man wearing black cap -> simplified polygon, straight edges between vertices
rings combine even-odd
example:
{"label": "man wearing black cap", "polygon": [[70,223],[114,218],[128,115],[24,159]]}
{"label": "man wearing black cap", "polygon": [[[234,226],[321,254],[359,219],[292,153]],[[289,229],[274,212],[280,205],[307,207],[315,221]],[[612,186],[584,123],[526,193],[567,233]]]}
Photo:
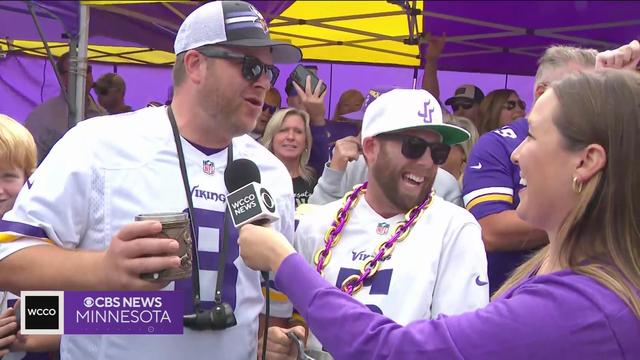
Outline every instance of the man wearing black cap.
{"label": "man wearing black cap", "polygon": [[[176,61],[173,71],[174,96],[170,107],[148,107],[135,112],[118,115],[118,119],[100,118],[80,123],[60,140],[28,182],[14,207],[0,223],[0,288],[16,290],[31,289],[82,290],[174,290],[184,298],[184,314],[193,314],[197,303],[203,311],[222,305],[234,313],[237,324],[208,325],[206,330],[184,329],[184,335],[144,336],[128,335],[62,336],[62,359],[256,359],[258,318],[263,306],[259,273],[248,269],[238,256],[237,231],[225,219],[227,189],[223,178],[229,161],[248,157],[259,167],[262,185],[271,192],[280,219],[272,225],[291,239],[293,235],[293,195],[290,177],[285,167],[267,150],[246,134],[254,128],[267,91],[275,82],[279,72],[273,62],[299,62],[301,51],[292,45],[271,40],[262,15],[250,4],[240,1],[218,1],[205,4],[195,10],[183,21],[175,40]],[[154,282],[142,279],[140,275],[182,266],[177,255],[178,244],[174,239],[160,238],[161,223],[154,221],[133,222],[136,214],[193,213],[193,276],[182,280]],[[272,315],[286,316],[291,308],[273,308]],[[217,282],[220,269],[225,272]],[[219,299],[216,290],[223,291]]]}
{"label": "man wearing black cap", "polygon": [[450,105],[454,115],[469,118],[477,128],[480,117],[480,104],[484,98],[484,94],[481,89],[474,85],[466,84],[458,87],[455,91],[453,97],[448,98],[445,102],[446,105]]}

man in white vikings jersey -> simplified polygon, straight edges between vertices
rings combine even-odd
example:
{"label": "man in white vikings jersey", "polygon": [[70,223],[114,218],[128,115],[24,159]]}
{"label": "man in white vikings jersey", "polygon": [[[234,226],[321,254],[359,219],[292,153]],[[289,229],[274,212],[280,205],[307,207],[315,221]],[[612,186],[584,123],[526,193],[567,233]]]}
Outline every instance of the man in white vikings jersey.
{"label": "man in white vikings jersey", "polygon": [[[469,135],[463,128],[443,123],[441,109],[436,99],[425,90],[396,89],[380,96],[366,109],[362,131],[362,146],[369,173],[369,182],[357,187],[343,199],[316,208],[303,216],[296,230],[295,247],[324,278],[351,295],[374,311],[384,314],[400,324],[405,325],[415,320],[436,317],[441,314],[457,314],[485,306],[488,302],[487,263],[479,225],[469,212],[432,194],[432,186],[438,166],[446,160],[450,145],[466,141]],[[309,348],[321,349],[321,344],[311,335],[307,343]],[[271,329],[272,333],[285,330]],[[278,346],[271,346],[275,353]]]}
{"label": "man in white vikings jersey", "polygon": [[[131,113],[95,118],[81,123],[66,134],[55,146],[21,191],[13,209],[0,221],[0,289],[119,290],[150,290],[183,291],[185,298],[185,314],[193,314],[192,279],[160,283],[143,280],[140,275],[180,266],[176,243],[173,239],[148,239],[161,230],[158,222],[134,222],[134,216],[145,213],[186,212],[188,204],[176,145],[181,144],[193,206],[194,250],[198,252],[199,295],[203,309],[210,309],[213,304],[222,244],[227,244],[222,300],[235,312],[237,325],[221,330],[198,331],[185,328],[184,335],[92,335],[63,336],[61,350],[62,359],[256,359],[258,318],[263,306],[259,273],[248,269],[238,256],[237,230],[227,226],[228,238],[224,241],[223,223],[227,191],[223,175],[229,159],[249,158],[258,164],[263,185],[275,199],[280,220],[273,224],[289,238],[293,238],[293,196],[290,178],[281,162],[247,135],[254,127],[267,91],[277,78],[278,71],[272,62],[299,62],[300,50],[288,44],[272,41],[261,15],[250,4],[239,1],[205,3],[187,17],[178,32],[175,43],[176,62],[173,72],[175,94],[171,107],[147,108]],[[172,114],[180,134],[176,144],[170,121]],[[289,317],[291,309],[273,309],[274,316]]]}

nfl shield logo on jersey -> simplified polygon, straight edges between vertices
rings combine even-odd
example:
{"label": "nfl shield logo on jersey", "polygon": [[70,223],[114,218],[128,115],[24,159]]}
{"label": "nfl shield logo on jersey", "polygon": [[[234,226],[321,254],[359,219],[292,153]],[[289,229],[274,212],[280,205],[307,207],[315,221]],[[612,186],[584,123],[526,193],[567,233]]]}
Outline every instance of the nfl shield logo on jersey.
{"label": "nfl shield logo on jersey", "polygon": [[203,171],[204,173],[209,175],[213,175],[215,171],[215,167],[213,162],[209,160],[203,160]]}
{"label": "nfl shield logo on jersey", "polygon": [[386,235],[388,232],[390,226],[388,223],[382,222],[380,224],[379,222],[376,228],[376,233],[379,235]]}

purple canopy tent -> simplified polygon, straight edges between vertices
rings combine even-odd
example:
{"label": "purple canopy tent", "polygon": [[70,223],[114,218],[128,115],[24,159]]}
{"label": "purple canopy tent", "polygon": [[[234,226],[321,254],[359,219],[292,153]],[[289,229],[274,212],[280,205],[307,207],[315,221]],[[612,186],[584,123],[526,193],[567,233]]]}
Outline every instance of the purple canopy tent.
{"label": "purple canopy tent", "polygon": [[[0,39],[0,99],[0,113],[6,113],[22,122],[35,106],[59,93],[59,88],[52,68],[44,58],[23,55],[36,53],[44,56],[44,48],[28,51],[13,40],[40,40],[40,36],[29,12],[28,3],[32,4],[46,41],[55,42],[65,42],[80,32],[79,23],[80,1],[2,1],[0,5],[0,38],[5,40],[4,45]],[[89,44],[117,46],[133,46],[162,49],[171,51],[178,26],[184,16],[197,7],[198,3],[193,1],[184,3],[134,4],[126,5],[129,10],[124,16],[119,7],[111,6],[92,7],[89,37]],[[165,101],[170,83],[170,71],[168,67],[150,66],[144,62],[134,60],[131,53],[115,53],[106,53],[91,56],[90,60],[102,60],[117,57],[145,66],[106,64],[92,62],[94,79],[106,72],[119,72],[127,81],[129,103],[138,109],[151,101]],[[260,11],[266,13],[279,13],[291,3],[284,1],[260,1],[255,4]],[[162,19],[171,17],[173,22]]]}
{"label": "purple canopy tent", "polygon": [[[439,74],[442,98],[447,98],[460,83],[476,83],[487,92],[493,89],[507,87],[516,89],[527,103],[531,102],[532,75],[535,71],[535,61],[546,46],[555,43],[562,43],[600,48],[614,48],[640,36],[640,2],[555,1],[512,2],[426,1],[422,13],[423,29],[438,34],[447,33],[448,42],[439,65],[442,70]],[[194,4],[142,4],[126,5],[129,12],[126,17],[118,7],[92,7],[88,43],[146,47],[171,51],[173,38],[181,17],[193,9]],[[9,52],[0,63],[0,99],[0,110],[23,121],[30,109],[41,102],[41,92],[45,100],[58,92],[53,76],[42,59]],[[330,97],[326,103],[332,111],[339,96],[344,90],[354,87],[365,93],[370,87],[391,86],[411,87],[414,68],[393,66],[371,66],[364,64],[325,62],[319,61],[319,75],[330,84]],[[170,82],[169,67],[93,63],[94,76],[116,69],[128,81],[128,102],[135,107],[141,107],[151,100],[164,101]],[[39,18],[48,41],[65,41],[60,35],[66,30],[76,34],[78,26],[78,1],[54,2],[36,1],[61,19],[64,27],[47,13],[40,12]],[[0,37],[15,39],[38,39],[37,33],[23,1],[0,2]],[[277,18],[293,1],[255,1],[256,7],[268,17]],[[330,18],[309,14],[307,21],[317,26],[336,23]],[[282,65],[283,75],[276,86],[282,90],[284,78],[292,67]],[[336,44],[326,39],[324,46],[330,51],[339,51]],[[352,44],[345,40],[339,47],[366,45],[366,41]],[[273,27],[272,33],[283,32],[284,27]],[[296,44],[297,39],[295,33],[290,39]],[[0,54],[8,50],[0,48]]]}
{"label": "purple canopy tent", "polygon": [[522,1],[514,2],[492,1],[430,1],[426,3],[424,29],[437,34],[446,32],[449,41],[441,62],[441,68],[449,70],[477,72],[497,72],[506,74],[535,75],[537,58],[541,55],[546,47],[555,44],[562,44],[606,50],[616,48],[635,39],[640,39],[640,1]]}

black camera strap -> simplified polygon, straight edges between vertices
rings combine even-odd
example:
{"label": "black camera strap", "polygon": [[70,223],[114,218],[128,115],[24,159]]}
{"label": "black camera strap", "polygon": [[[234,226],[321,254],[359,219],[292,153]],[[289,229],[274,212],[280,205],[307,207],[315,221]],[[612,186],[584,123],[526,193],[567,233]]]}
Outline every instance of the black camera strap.
{"label": "black camera strap", "polygon": [[[196,313],[200,311],[200,293],[199,270],[199,262],[193,213],[194,209],[183,150],[179,132],[175,118],[171,106],[168,106],[168,115],[171,125],[173,133],[186,197],[188,204],[188,213],[190,221],[190,227],[192,242],[192,251],[193,255],[192,270],[192,294],[194,309]],[[214,300],[216,304],[222,303],[222,294],[228,235],[228,219],[226,205],[223,220],[223,236],[218,261],[218,270]],[[227,148],[227,168],[233,160],[233,150],[232,141]]]}

